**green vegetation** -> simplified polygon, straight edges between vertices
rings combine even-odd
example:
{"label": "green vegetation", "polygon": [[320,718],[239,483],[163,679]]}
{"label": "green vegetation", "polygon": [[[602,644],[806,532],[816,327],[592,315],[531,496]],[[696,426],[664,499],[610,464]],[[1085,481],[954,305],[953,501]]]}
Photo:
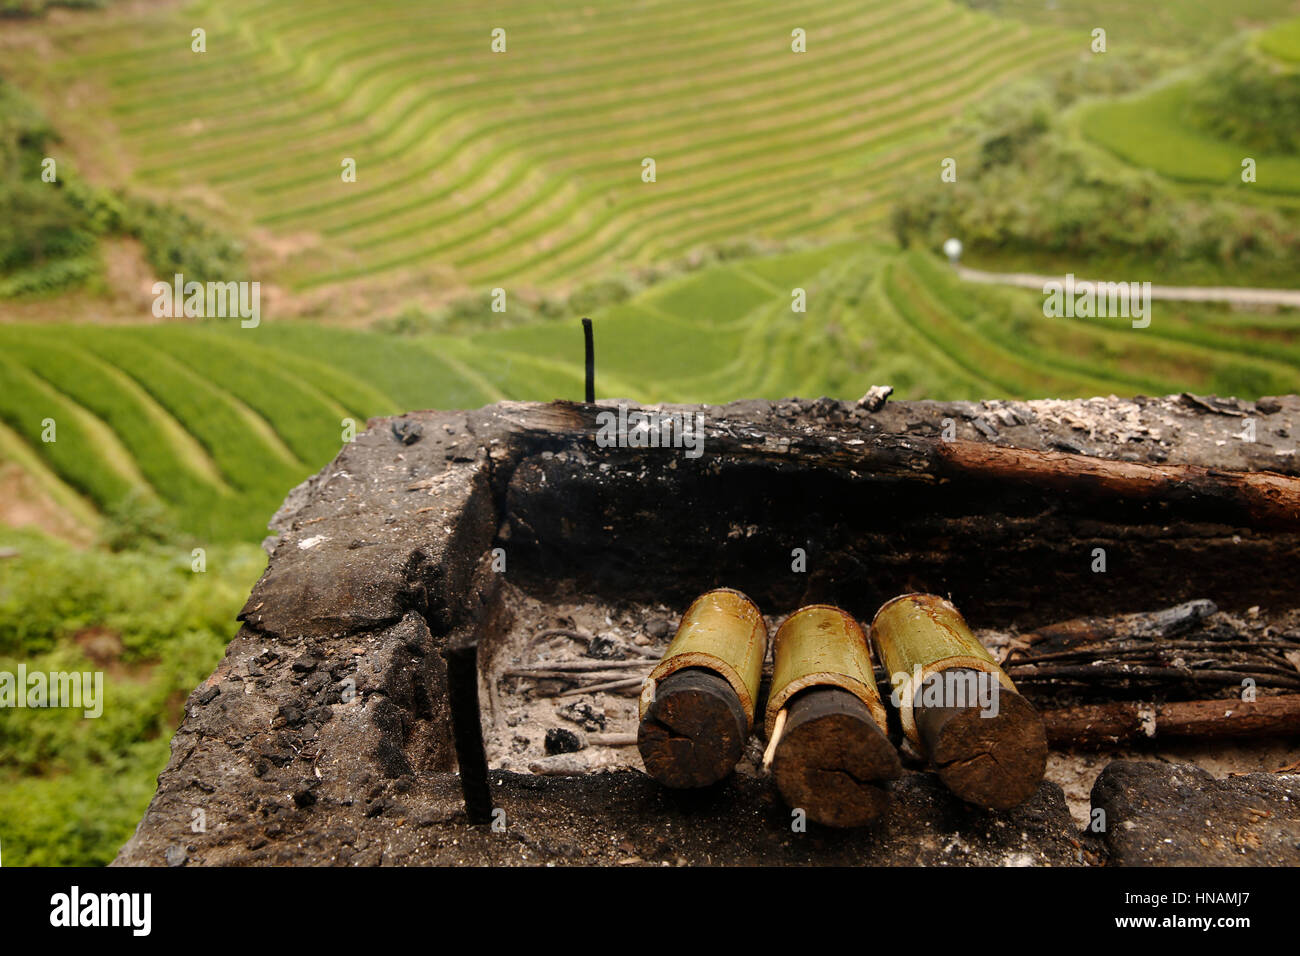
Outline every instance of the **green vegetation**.
{"label": "green vegetation", "polygon": [[10,83],[0,77],[0,298],[45,291],[78,284],[96,271],[92,253],[101,228],[94,216],[86,215],[87,196],[42,181],[42,164],[56,135],[37,108]]}
{"label": "green vegetation", "polygon": [[1270,194],[1300,195],[1300,157],[1278,153],[1261,153],[1217,137],[1199,127],[1190,119],[1189,85],[1177,82],[1144,95],[1112,103],[1101,103],[1083,110],[1080,119],[1081,130],[1090,139],[1130,164],[1154,171],[1169,180],[1220,187],[1239,196],[1243,191],[1243,160],[1248,156],[1256,161],[1257,181],[1248,188]]}
{"label": "green vegetation", "polygon": [[213,548],[206,554],[206,572],[194,573],[190,551],[151,549],[122,554],[75,550],[41,535],[0,529],[0,547],[19,554],[0,560],[0,671],[12,673],[23,663],[29,672],[72,671],[104,672],[103,715],[92,719],[73,709],[12,709],[0,721],[0,840],[7,865],[94,865],[110,861],[143,813],[168,754],[168,742],[181,717],[183,701],[216,664],[237,627],[234,617],[266,560],[255,546]]}
{"label": "green vegetation", "polygon": [[58,136],[40,111],[10,83],[0,76],[0,300],[57,293],[97,282],[102,273],[97,240],[108,235],[130,236],[141,240],[147,259],[161,277],[181,273],[195,280],[244,278],[243,246],[207,223],[173,204],[96,188],[76,176],[66,161],[59,161]]}
{"label": "green vegetation", "polygon": [[37,17],[54,7],[89,9],[104,7],[109,0],[0,0],[0,18],[7,17]]}
{"label": "green vegetation", "polygon": [[[1084,93],[1067,75],[1050,80],[1024,81],[975,111],[964,123],[975,132],[976,146],[953,183],[934,181],[915,191],[896,206],[892,223],[899,242],[937,248],[947,236],[958,236],[978,259],[1031,254],[1081,273],[1099,260],[1130,263],[1144,276],[1184,276],[1197,270],[1214,280],[1228,274],[1236,284],[1295,283],[1294,264],[1300,252],[1300,220],[1294,212],[1235,200],[1226,191],[1209,196],[1186,195],[1152,171],[1125,166],[1078,139],[1060,115]],[[1093,132],[1098,115],[1106,117],[1106,142],[1116,142],[1116,153],[1158,151],[1165,164],[1226,162],[1226,156],[1189,148],[1177,153],[1160,137],[1174,127],[1146,119],[1157,98],[1169,96],[1170,88],[1139,101],[1108,102],[1095,109],[1084,103],[1083,130]],[[1124,70],[1119,87],[1141,81],[1147,70]],[[1125,111],[1134,102],[1144,102],[1149,109],[1137,114]],[[1241,172],[1239,150],[1230,168]],[[1267,174],[1275,179],[1279,170],[1270,164]]]}
{"label": "green vegetation", "polygon": [[1259,49],[1265,54],[1278,60],[1290,63],[1300,63],[1300,17],[1281,24],[1262,33],[1258,38]]}
{"label": "green vegetation", "polygon": [[[1253,43],[1243,40],[1233,44],[1220,54],[1195,85],[1188,102],[1190,117],[1198,126],[1219,138],[1268,154],[1294,154],[1300,144],[1300,64],[1285,63],[1257,49]],[[1275,37],[1273,45],[1291,51],[1288,34],[1284,44]]]}
{"label": "green vegetation", "polygon": [[[1214,196],[1231,195],[1235,201],[1246,201],[1247,191],[1292,197],[1300,193],[1300,80],[1300,20],[1292,20],[1264,33],[1230,39],[1205,64],[1195,63],[1179,76],[1139,95],[1116,101],[1091,103],[1080,112],[1079,125],[1084,135],[1128,163],[1154,171],[1173,181],[1214,187]],[[1243,184],[1243,162],[1248,158],[1254,162],[1256,182]]]}

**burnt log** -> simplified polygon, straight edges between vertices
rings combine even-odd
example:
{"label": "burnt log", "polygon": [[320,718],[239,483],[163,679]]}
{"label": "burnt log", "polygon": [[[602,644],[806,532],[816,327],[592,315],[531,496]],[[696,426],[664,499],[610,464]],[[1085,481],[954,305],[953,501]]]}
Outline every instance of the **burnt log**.
{"label": "burnt log", "polygon": [[1126,701],[1058,708],[1042,712],[1049,742],[1054,748],[1093,748],[1135,740],[1191,739],[1210,740],[1238,737],[1300,735],[1300,693],[1259,698],[1253,702],[1216,699],[1148,704]]}

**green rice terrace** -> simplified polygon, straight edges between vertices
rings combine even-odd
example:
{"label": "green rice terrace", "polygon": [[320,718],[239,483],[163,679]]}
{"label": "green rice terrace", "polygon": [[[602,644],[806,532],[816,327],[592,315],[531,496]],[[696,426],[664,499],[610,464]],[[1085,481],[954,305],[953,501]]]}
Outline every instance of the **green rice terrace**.
{"label": "green rice terrace", "polygon": [[[826,395],[852,399],[887,383],[899,398],[982,399],[1217,392],[1247,398],[1300,391],[1300,310],[1157,301],[1151,326],[1134,330],[1127,318],[1048,318],[1037,291],[963,282],[939,251],[947,236],[961,237],[970,266],[1152,283],[1300,288],[1300,0],[1194,1],[1156,6],[1134,0],[832,0],[784,5],[758,0],[553,3],[518,0],[484,10],[412,0],[43,3],[0,0],[0,666],[102,668],[112,706],[98,722],[30,713],[0,719],[0,845],[7,863],[104,863],[143,811],[186,695],[219,658],[244,595],[265,564],[257,545],[288,490],[322,468],[369,418],[416,409],[583,397],[582,315],[594,318],[597,397],[668,403]],[[261,283],[261,323],[245,329],[237,318],[169,318],[154,312],[153,282],[186,279]],[[1093,28],[1107,29],[1108,52],[1091,52]],[[1256,160],[1257,182],[1241,181],[1242,157]],[[956,183],[939,177],[946,158],[956,160]]]}
{"label": "green rice terrace", "polygon": [[[244,226],[303,240],[284,255],[282,280],[296,290],[363,279],[394,283],[410,272],[448,286],[527,282],[568,284],[628,264],[666,258],[705,243],[760,231],[772,237],[851,232],[887,215],[892,181],[902,167],[932,166],[942,120],[992,86],[1067,52],[1067,35],[969,12],[944,0],[838,0],[801,7],[794,25],[808,31],[810,54],[791,54],[792,12],[752,0],[723,0],[701,21],[693,5],[677,2],[588,5],[577,19],[541,3],[519,3],[488,24],[456,7],[401,1],[334,3],[327,18],[314,3],[221,2],[158,11],[146,7],[107,21],[71,17],[49,37],[60,56],[46,82],[75,94],[86,126],[112,125],[125,171],[143,186],[179,189],[199,183],[217,191]],[[191,53],[189,35],[195,25],[207,30],[207,54]],[[488,32],[507,26],[507,53],[492,54]],[[646,156],[659,164],[653,187],[640,181]],[[357,182],[341,181],[341,160],[357,160]]]}

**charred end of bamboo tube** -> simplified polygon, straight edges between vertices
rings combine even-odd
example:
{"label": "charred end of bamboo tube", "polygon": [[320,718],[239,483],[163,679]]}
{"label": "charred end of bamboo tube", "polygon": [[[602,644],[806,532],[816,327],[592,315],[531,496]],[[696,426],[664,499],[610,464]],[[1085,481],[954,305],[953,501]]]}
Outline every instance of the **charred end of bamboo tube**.
{"label": "charred end of bamboo tube", "polygon": [[835,686],[821,686],[802,691],[789,700],[784,730],[776,747],[772,768],[777,786],[788,806],[802,808],[810,819],[831,827],[858,827],[869,823],[886,809],[890,796],[882,783],[900,776],[901,766],[896,749],[877,725],[866,705],[855,695]]}
{"label": "charred end of bamboo tube", "polygon": [[638,747],[647,773],[662,785],[673,788],[695,788],[709,786],[725,778],[741,759],[748,734],[748,723],[744,709],[735,691],[726,680],[705,668],[685,668],[664,678],[658,683],[654,698],[640,722],[638,733]]}
{"label": "charred end of bamboo tube", "polygon": [[672,642],[649,678],[641,696],[638,745],[647,774],[666,786],[676,788],[704,787],[720,781],[732,771],[740,759],[752,724],[768,634],[760,611],[742,592],[722,587],[699,596],[684,613]]}
{"label": "charred end of bamboo tube", "polygon": [[[970,803],[990,809],[1008,809],[1022,803],[1036,792],[1045,773],[1048,746],[1043,718],[1023,696],[998,684],[996,675],[967,668],[954,668],[927,675],[912,707],[916,728],[930,762],[946,787],[958,797]],[[997,694],[974,695],[953,690],[960,681],[970,690],[982,680]]]}

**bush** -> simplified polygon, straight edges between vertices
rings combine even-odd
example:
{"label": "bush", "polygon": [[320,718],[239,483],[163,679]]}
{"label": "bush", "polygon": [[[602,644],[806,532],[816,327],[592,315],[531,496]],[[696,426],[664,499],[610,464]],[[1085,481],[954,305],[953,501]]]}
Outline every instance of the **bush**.
{"label": "bush", "polygon": [[1216,199],[1204,200],[1176,193],[1151,172],[1097,163],[1087,149],[1070,141],[1052,119],[1055,94],[1049,86],[1021,85],[964,119],[965,133],[976,133],[979,145],[974,163],[959,169],[956,183],[935,182],[908,192],[892,211],[891,226],[901,246],[918,243],[934,250],[949,236],[958,236],[969,251],[1140,260],[1157,266],[1201,262],[1228,268],[1258,268],[1271,272],[1300,256],[1300,228],[1283,212]]}
{"label": "bush", "polygon": [[243,245],[220,232],[203,221],[172,204],[160,203],[140,197],[128,197],[124,200],[121,218],[122,230],[141,241],[147,258],[159,277],[166,278],[176,274],[183,274],[187,281],[239,281],[245,278],[246,268]]}
{"label": "bush", "polygon": [[1191,119],[1205,131],[1262,153],[1293,153],[1300,149],[1300,69],[1269,58],[1252,43],[1243,41],[1232,45],[1216,57],[1202,78],[1194,86],[1188,101]]}
{"label": "bush", "polygon": [[135,549],[148,545],[177,540],[178,534],[171,514],[164,503],[154,496],[145,494],[137,489],[107,509],[100,534],[102,543],[114,552]]}
{"label": "bush", "polygon": [[266,560],[256,546],[210,549],[205,574],[193,573],[188,551],[177,548],[116,555],[95,549],[81,551],[31,532],[0,531],[0,544],[16,547],[20,555],[0,562],[0,669],[13,671],[20,661],[31,671],[104,671],[104,705],[101,717],[88,720],[77,710],[11,710],[0,723],[0,810],[6,863],[21,865],[96,865],[110,862],[143,813],[168,755],[168,741],[179,719],[181,702],[215,665],[239,624],[233,619]]}
{"label": "bush", "polygon": [[95,238],[116,225],[111,197],[82,183],[66,180],[67,170],[62,168],[55,183],[42,181],[42,163],[58,138],[38,109],[12,86],[0,79],[0,299],[54,292],[79,286],[99,272]]}

